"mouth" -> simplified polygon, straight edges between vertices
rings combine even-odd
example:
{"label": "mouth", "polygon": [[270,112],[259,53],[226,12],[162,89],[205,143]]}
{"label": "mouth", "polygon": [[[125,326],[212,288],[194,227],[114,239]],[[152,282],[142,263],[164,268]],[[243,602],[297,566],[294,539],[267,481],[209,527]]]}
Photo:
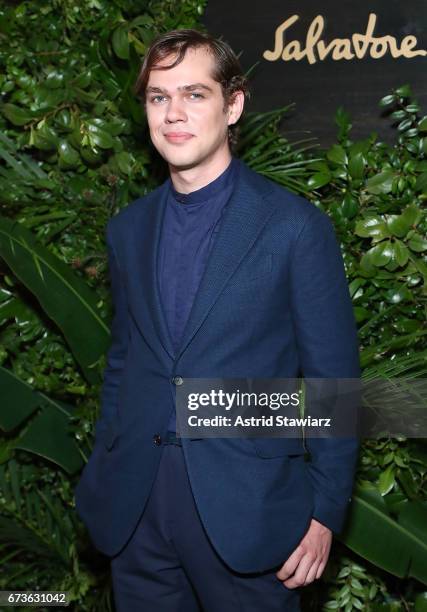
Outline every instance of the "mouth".
{"label": "mouth", "polygon": [[192,134],[184,132],[170,132],[164,134],[165,138],[170,142],[183,142],[188,140],[192,138],[193,136]]}

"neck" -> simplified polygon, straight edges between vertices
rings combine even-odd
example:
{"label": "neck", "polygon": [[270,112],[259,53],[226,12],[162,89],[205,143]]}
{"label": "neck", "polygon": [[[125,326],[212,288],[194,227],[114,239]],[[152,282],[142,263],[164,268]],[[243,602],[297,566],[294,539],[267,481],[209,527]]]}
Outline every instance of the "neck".
{"label": "neck", "polygon": [[224,172],[230,163],[232,158],[230,151],[228,150],[226,155],[221,156],[221,158],[213,160],[208,159],[193,167],[183,169],[169,164],[169,170],[174,189],[180,193],[190,193],[202,188],[212,182]]}

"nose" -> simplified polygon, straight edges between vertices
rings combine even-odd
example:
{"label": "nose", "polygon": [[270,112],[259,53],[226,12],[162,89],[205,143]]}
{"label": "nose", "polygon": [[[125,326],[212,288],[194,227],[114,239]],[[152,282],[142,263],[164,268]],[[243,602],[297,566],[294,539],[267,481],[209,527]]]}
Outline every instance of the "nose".
{"label": "nose", "polygon": [[167,106],[165,120],[168,123],[174,123],[178,121],[186,121],[187,117],[183,106],[183,102],[177,97],[171,97]]}

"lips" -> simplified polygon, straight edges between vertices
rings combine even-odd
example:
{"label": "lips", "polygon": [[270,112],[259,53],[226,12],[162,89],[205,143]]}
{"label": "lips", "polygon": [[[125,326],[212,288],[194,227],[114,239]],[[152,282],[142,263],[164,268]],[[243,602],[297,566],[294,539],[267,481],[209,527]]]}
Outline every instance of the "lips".
{"label": "lips", "polygon": [[192,134],[183,132],[170,132],[165,134],[166,139],[170,141],[171,142],[183,142],[188,140],[192,138],[193,136]]}

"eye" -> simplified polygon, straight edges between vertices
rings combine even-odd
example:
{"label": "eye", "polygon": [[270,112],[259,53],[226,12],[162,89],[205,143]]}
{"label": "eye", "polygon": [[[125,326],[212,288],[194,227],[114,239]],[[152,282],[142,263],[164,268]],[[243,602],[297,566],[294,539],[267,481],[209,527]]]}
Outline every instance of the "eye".
{"label": "eye", "polygon": [[194,99],[201,99],[205,97],[201,94],[197,92],[192,92],[191,91],[190,96],[194,96],[193,100]]}
{"label": "eye", "polygon": [[162,95],[155,95],[150,98],[150,101],[154,103],[160,103],[162,100],[163,99],[167,98],[166,97]]}

